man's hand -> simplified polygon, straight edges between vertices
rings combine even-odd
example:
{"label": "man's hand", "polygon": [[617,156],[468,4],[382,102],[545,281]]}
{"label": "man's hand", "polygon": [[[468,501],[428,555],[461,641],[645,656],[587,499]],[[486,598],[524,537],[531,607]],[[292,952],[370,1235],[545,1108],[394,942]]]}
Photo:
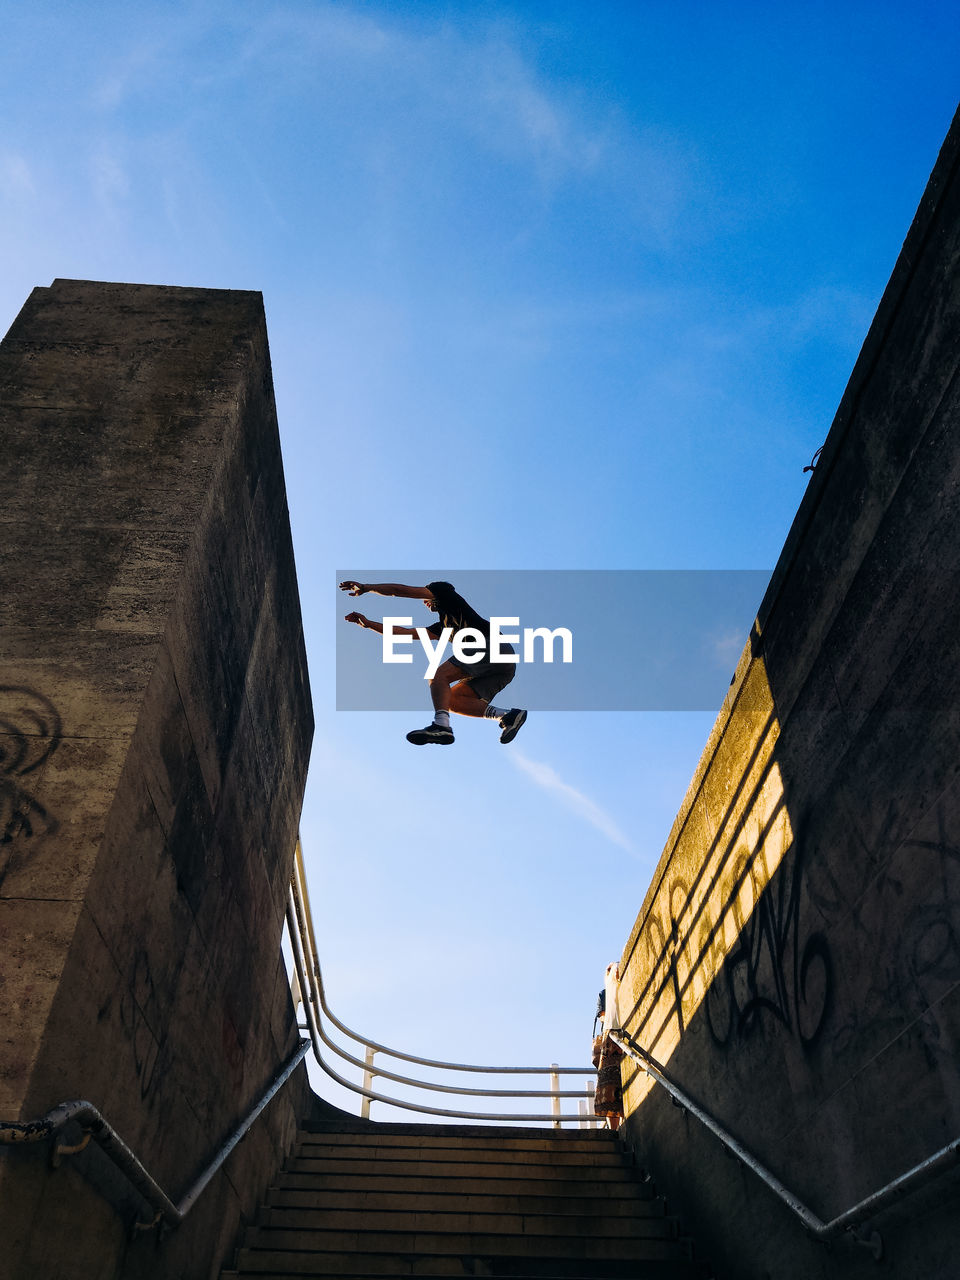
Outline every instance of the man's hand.
{"label": "man's hand", "polygon": [[346,580],[339,583],[339,589],[347,592],[352,596],[359,596],[363,594],[367,591],[367,587],[363,584],[352,580]]}
{"label": "man's hand", "polygon": [[364,628],[370,626],[370,620],[361,613],[355,611],[345,616],[345,620]]}

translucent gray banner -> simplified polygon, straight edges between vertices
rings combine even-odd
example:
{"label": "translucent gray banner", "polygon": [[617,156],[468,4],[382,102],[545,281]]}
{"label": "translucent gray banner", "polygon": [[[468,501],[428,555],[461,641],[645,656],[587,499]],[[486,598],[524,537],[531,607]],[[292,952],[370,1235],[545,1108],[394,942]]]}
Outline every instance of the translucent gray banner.
{"label": "translucent gray banner", "polygon": [[[339,570],[336,581],[403,584],[420,587],[438,579],[448,581],[484,619],[510,619],[499,627],[520,658],[514,679],[495,700],[499,704],[543,711],[715,711],[720,707],[771,574],[764,570],[407,570]],[[365,594],[355,599],[335,589],[337,612],[336,678],[338,711],[417,711],[429,707],[428,655],[419,638],[394,643],[393,654],[411,656],[412,662],[384,662],[384,643],[379,633],[343,621],[354,610],[379,623],[386,617],[410,620],[399,625],[427,628],[438,619],[420,600]],[[452,652],[449,642],[439,656],[448,659]],[[552,649],[553,661],[545,661],[546,650]]]}

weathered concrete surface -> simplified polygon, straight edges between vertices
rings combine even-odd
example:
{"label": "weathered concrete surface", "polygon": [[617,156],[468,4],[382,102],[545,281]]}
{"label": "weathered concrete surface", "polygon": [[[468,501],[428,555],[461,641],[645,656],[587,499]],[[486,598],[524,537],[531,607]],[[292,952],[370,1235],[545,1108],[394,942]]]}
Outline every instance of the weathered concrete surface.
{"label": "weathered concrete surface", "polygon": [[[313,726],[262,304],[255,293],[58,281],[33,293],[0,349],[0,537],[3,547],[0,599],[0,1119],[32,1119],[66,1098],[86,1097],[100,1108],[175,1199],[181,1195],[298,1041],[278,945]],[[49,1176],[40,1152],[0,1150],[0,1222],[5,1276],[212,1276],[311,1104],[303,1070],[232,1157],[187,1223],[157,1251],[151,1236],[128,1246],[122,1213],[90,1183],[116,1181],[101,1156],[85,1154],[87,1178],[71,1167]]]}
{"label": "weathered concrete surface", "polygon": [[[824,1220],[833,1217],[960,1134],[960,525],[960,126],[955,120],[864,347],[731,688],[623,955],[629,1027],[655,1056]],[[720,1275],[783,1280],[880,1275],[874,1262],[847,1242],[827,1247],[810,1240],[787,1211],[644,1078],[628,1073],[626,1134],[709,1246]],[[883,1233],[888,1276],[932,1278],[957,1275],[956,1177],[951,1176],[870,1223]]]}

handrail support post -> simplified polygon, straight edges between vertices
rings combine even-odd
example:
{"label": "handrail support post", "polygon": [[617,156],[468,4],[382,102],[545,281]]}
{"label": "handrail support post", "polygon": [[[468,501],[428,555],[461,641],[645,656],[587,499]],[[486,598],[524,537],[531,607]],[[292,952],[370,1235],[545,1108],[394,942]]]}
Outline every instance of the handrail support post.
{"label": "handrail support post", "polygon": [[[363,1090],[371,1091],[375,1073],[373,1069],[375,1055],[375,1051],[369,1044],[366,1048],[364,1057],[365,1067],[363,1075]],[[369,1096],[363,1096],[361,1103],[361,1119],[369,1120],[370,1116],[371,1100]]]}

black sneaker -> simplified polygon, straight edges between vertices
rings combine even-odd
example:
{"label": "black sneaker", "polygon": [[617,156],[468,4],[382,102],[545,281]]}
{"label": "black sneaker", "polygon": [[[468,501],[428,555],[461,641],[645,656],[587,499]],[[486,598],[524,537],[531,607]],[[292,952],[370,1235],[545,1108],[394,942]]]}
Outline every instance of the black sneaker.
{"label": "black sneaker", "polygon": [[507,712],[499,721],[502,731],[499,741],[504,744],[511,742],[527,719],[527,711],[514,708]]}
{"label": "black sneaker", "polygon": [[432,722],[423,729],[410,732],[406,736],[407,740],[414,745],[424,745],[430,743],[434,743],[442,745],[448,745],[454,743],[454,735],[451,729]]}

